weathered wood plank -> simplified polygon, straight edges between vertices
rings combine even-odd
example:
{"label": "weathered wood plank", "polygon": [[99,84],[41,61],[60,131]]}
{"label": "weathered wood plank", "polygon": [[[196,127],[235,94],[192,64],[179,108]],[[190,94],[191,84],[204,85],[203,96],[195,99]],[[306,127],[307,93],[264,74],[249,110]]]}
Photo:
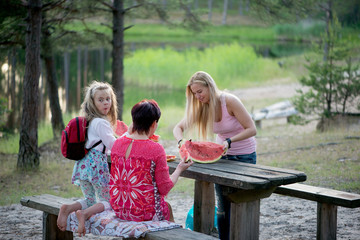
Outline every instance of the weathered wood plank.
{"label": "weathered wood plank", "polygon": [[284,175],[285,177],[288,173],[289,174],[296,176],[298,182],[299,181],[305,181],[306,179],[306,175],[304,172],[298,171],[291,169],[278,168],[276,167],[268,166],[257,164],[241,163],[243,162],[232,161],[230,162],[226,160],[221,160],[221,163],[224,164],[232,165],[232,166],[236,165],[241,166],[245,168],[258,169],[267,171],[271,171],[275,172],[279,174],[286,174]]}
{"label": "weathered wood plank", "polygon": [[[204,168],[204,164],[195,163],[180,175],[180,176],[197,180],[220,184],[226,186],[243,189],[255,189],[271,187],[271,182],[267,180],[253,177],[243,176],[235,173],[231,173],[215,171],[210,169]],[[175,170],[177,165],[178,165],[178,161],[168,162],[169,169],[170,174]]]}
{"label": "weathered wood plank", "polygon": [[276,188],[275,193],[309,200],[336,205],[349,208],[355,208],[360,207],[360,194],[350,193],[335,190],[318,187],[295,183],[290,185],[280,186]]}
{"label": "weathered wood plank", "polygon": [[144,239],[147,240],[198,240],[213,240],[218,239],[212,236],[181,228],[176,228],[178,229],[173,229],[169,230],[154,232],[147,233]]}
{"label": "weathered wood plank", "polygon": [[58,215],[59,210],[62,204],[70,204],[74,202],[72,200],[47,194],[43,194],[41,195],[33,196],[29,196],[23,197],[20,201],[21,204],[28,207],[46,212],[54,215]]}
{"label": "weathered wood plank", "polygon": [[[72,200],[47,194],[31,196],[26,196],[22,198],[20,202],[24,206],[42,211],[43,211],[43,240],[54,239],[72,239],[73,233],[68,231],[63,232],[58,230],[56,223],[59,210],[62,204],[66,203],[68,204],[73,202]],[[152,240],[163,240],[168,239],[181,240],[185,239],[194,240],[213,240],[217,238],[201,233],[191,231],[187,229],[180,228],[176,229],[173,229],[155,232],[150,232],[145,235],[145,237],[139,239]]]}
{"label": "weathered wood plank", "polygon": [[[251,189],[265,189],[274,186],[288,184],[306,180],[306,176],[303,172],[277,168],[258,165],[242,163],[228,160],[219,160],[218,162],[210,164],[202,164],[196,163],[183,172],[181,176],[203,181],[205,181],[220,184],[226,186],[248,190]],[[175,170],[178,163],[178,160],[173,162],[169,162],[168,165],[171,173]]]}
{"label": "weathered wood plank", "polygon": [[317,203],[317,240],[336,240],[337,226],[337,206],[331,204],[321,203]]}
{"label": "weathered wood plank", "polygon": [[253,201],[249,202],[245,202],[234,204],[236,203],[231,203],[230,224],[230,240],[259,240],[259,233],[260,211],[260,199]]}
{"label": "weathered wood plank", "polygon": [[54,240],[58,239],[67,240],[72,240],[73,238],[73,232],[67,231],[60,231],[57,226],[57,215],[50,214],[45,212],[43,212],[43,240]]}
{"label": "weathered wood plank", "polygon": [[214,225],[215,203],[214,184],[212,183],[195,180],[194,199],[194,214],[193,212],[194,220],[194,231],[204,233],[210,235],[213,229]]}
{"label": "weathered wood plank", "polygon": [[254,164],[248,164],[244,163],[240,165],[241,164],[235,164],[230,160],[221,160],[214,164],[208,164],[204,167],[208,169],[221,171],[228,173],[235,173],[239,174],[243,176],[254,177],[261,179],[265,179],[271,181],[273,185],[277,185],[286,184],[290,182],[297,182],[297,176],[291,173],[287,173],[275,171],[263,168],[254,168]]}
{"label": "weathered wood plank", "polygon": [[269,112],[277,110],[285,110],[294,106],[292,104],[289,100],[284,100],[286,101],[279,102],[271,105],[267,107],[261,109],[260,112]]}

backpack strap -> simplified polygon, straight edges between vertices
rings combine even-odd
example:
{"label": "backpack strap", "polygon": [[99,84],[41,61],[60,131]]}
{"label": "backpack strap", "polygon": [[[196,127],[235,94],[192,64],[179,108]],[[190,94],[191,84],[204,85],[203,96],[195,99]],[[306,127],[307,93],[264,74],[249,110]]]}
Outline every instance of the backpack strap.
{"label": "backpack strap", "polygon": [[[102,141],[100,139],[99,141],[95,143],[92,147],[88,148],[85,149],[90,150],[93,148],[94,148],[99,145]],[[104,147],[105,149],[105,146]]]}
{"label": "backpack strap", "polygon": [[[89,151],[99,145],[102,141],[100,139],[99,141],[95,143],[92,147],[88,148],[85,148]],[[105,144],[103,148],[102,154],[105,154],[106,146],[105,148]]]}
{"label": "backpack strap", "polygon": [[[100,144],[101,142],[102,144],[102,140],[99,140],[99,141],[95,143],[92,147],[88,148],[86,148],[88,151],[94,148]],[[85,137],[87,140],[87,131],[89,124],[89,122],[86,123],[86,128]],[[105,148],[105,144],[102,152],[104,154],[105,154],[106,146]]]}

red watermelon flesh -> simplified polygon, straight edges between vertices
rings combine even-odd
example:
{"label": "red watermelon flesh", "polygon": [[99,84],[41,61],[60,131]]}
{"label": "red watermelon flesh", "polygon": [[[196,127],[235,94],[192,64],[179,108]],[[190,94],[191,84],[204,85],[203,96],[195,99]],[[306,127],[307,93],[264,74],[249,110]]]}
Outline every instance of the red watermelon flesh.
{"label": "red watermelon flesh", "polygon": [[149,139],[155,142],[158,142],[160,137],[159,135],[154,134],[150,136]]}
{"label": "red watermelon flesh", "polygon": [[167,162],[173,161],[177,158],[176,157],[175,155],[166,155]]}
{"label": "red watermelon flesh", "polygon": [[117,120],[117,127],[115,131],[115,134],[119,136],[121,136],[126,132],[128,131],[128,127],[123,121]]}
{"label": "red watermelon flesh", "polygon": [[212,163],[218,161],[221,157],[224,152],[223,145],[218,144],[211,142],[200,141],[198,142],[193,142],[191,140],[187,141],[182,145],[185,145],[188,152],[193,161],[200,163]]}
{"label": "red watermelon flesh", "polygon": [[190,158],[189,152],[187,150],[185,144],[184,144],[180,147],[179,152],[181,158],[182,160],[183,158],[186,163]]}

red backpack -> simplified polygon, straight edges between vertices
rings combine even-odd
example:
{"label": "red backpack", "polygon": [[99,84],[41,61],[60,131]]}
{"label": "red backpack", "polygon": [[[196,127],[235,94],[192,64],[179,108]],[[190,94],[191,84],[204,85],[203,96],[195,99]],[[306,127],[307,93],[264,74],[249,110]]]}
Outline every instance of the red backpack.
{"label": "red backpack", "polygon": [[101,140],[96,143],[89,149],[85,148],[85,144],[87,139],[87,131],[89,123],[86,121],[85,117],[76,117],[71,119],[65,129],[62,131],[61,148],[62,155],[66,158],[73,160],[81,160],[87,153],[91,149],[97,146],[102,142]]}

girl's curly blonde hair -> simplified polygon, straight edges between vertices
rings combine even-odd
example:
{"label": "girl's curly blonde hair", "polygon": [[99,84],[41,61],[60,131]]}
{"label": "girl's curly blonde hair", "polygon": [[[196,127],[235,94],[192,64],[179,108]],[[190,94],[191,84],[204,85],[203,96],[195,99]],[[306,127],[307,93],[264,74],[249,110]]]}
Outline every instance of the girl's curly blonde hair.
{"label": "girl's curly blonde hair", "polygon": [[[97,118],[103,118],[107,120],[114,126],[116,126],[117,116],[118,112],[117,105],[117,101],[116,96],[112,87],[109,83],[103,82],[93,81],[89,86],[85,88],[85,95],[83,103],[81,105],[81,113],[84,117],[85,115],[86,120],[90,122],[92,119]],[[94,101],[94,96],[96,92],[102,90],[108,91],[111,97],[111,105],[109,113],[106,116],[100,113],[96,107]]]}

